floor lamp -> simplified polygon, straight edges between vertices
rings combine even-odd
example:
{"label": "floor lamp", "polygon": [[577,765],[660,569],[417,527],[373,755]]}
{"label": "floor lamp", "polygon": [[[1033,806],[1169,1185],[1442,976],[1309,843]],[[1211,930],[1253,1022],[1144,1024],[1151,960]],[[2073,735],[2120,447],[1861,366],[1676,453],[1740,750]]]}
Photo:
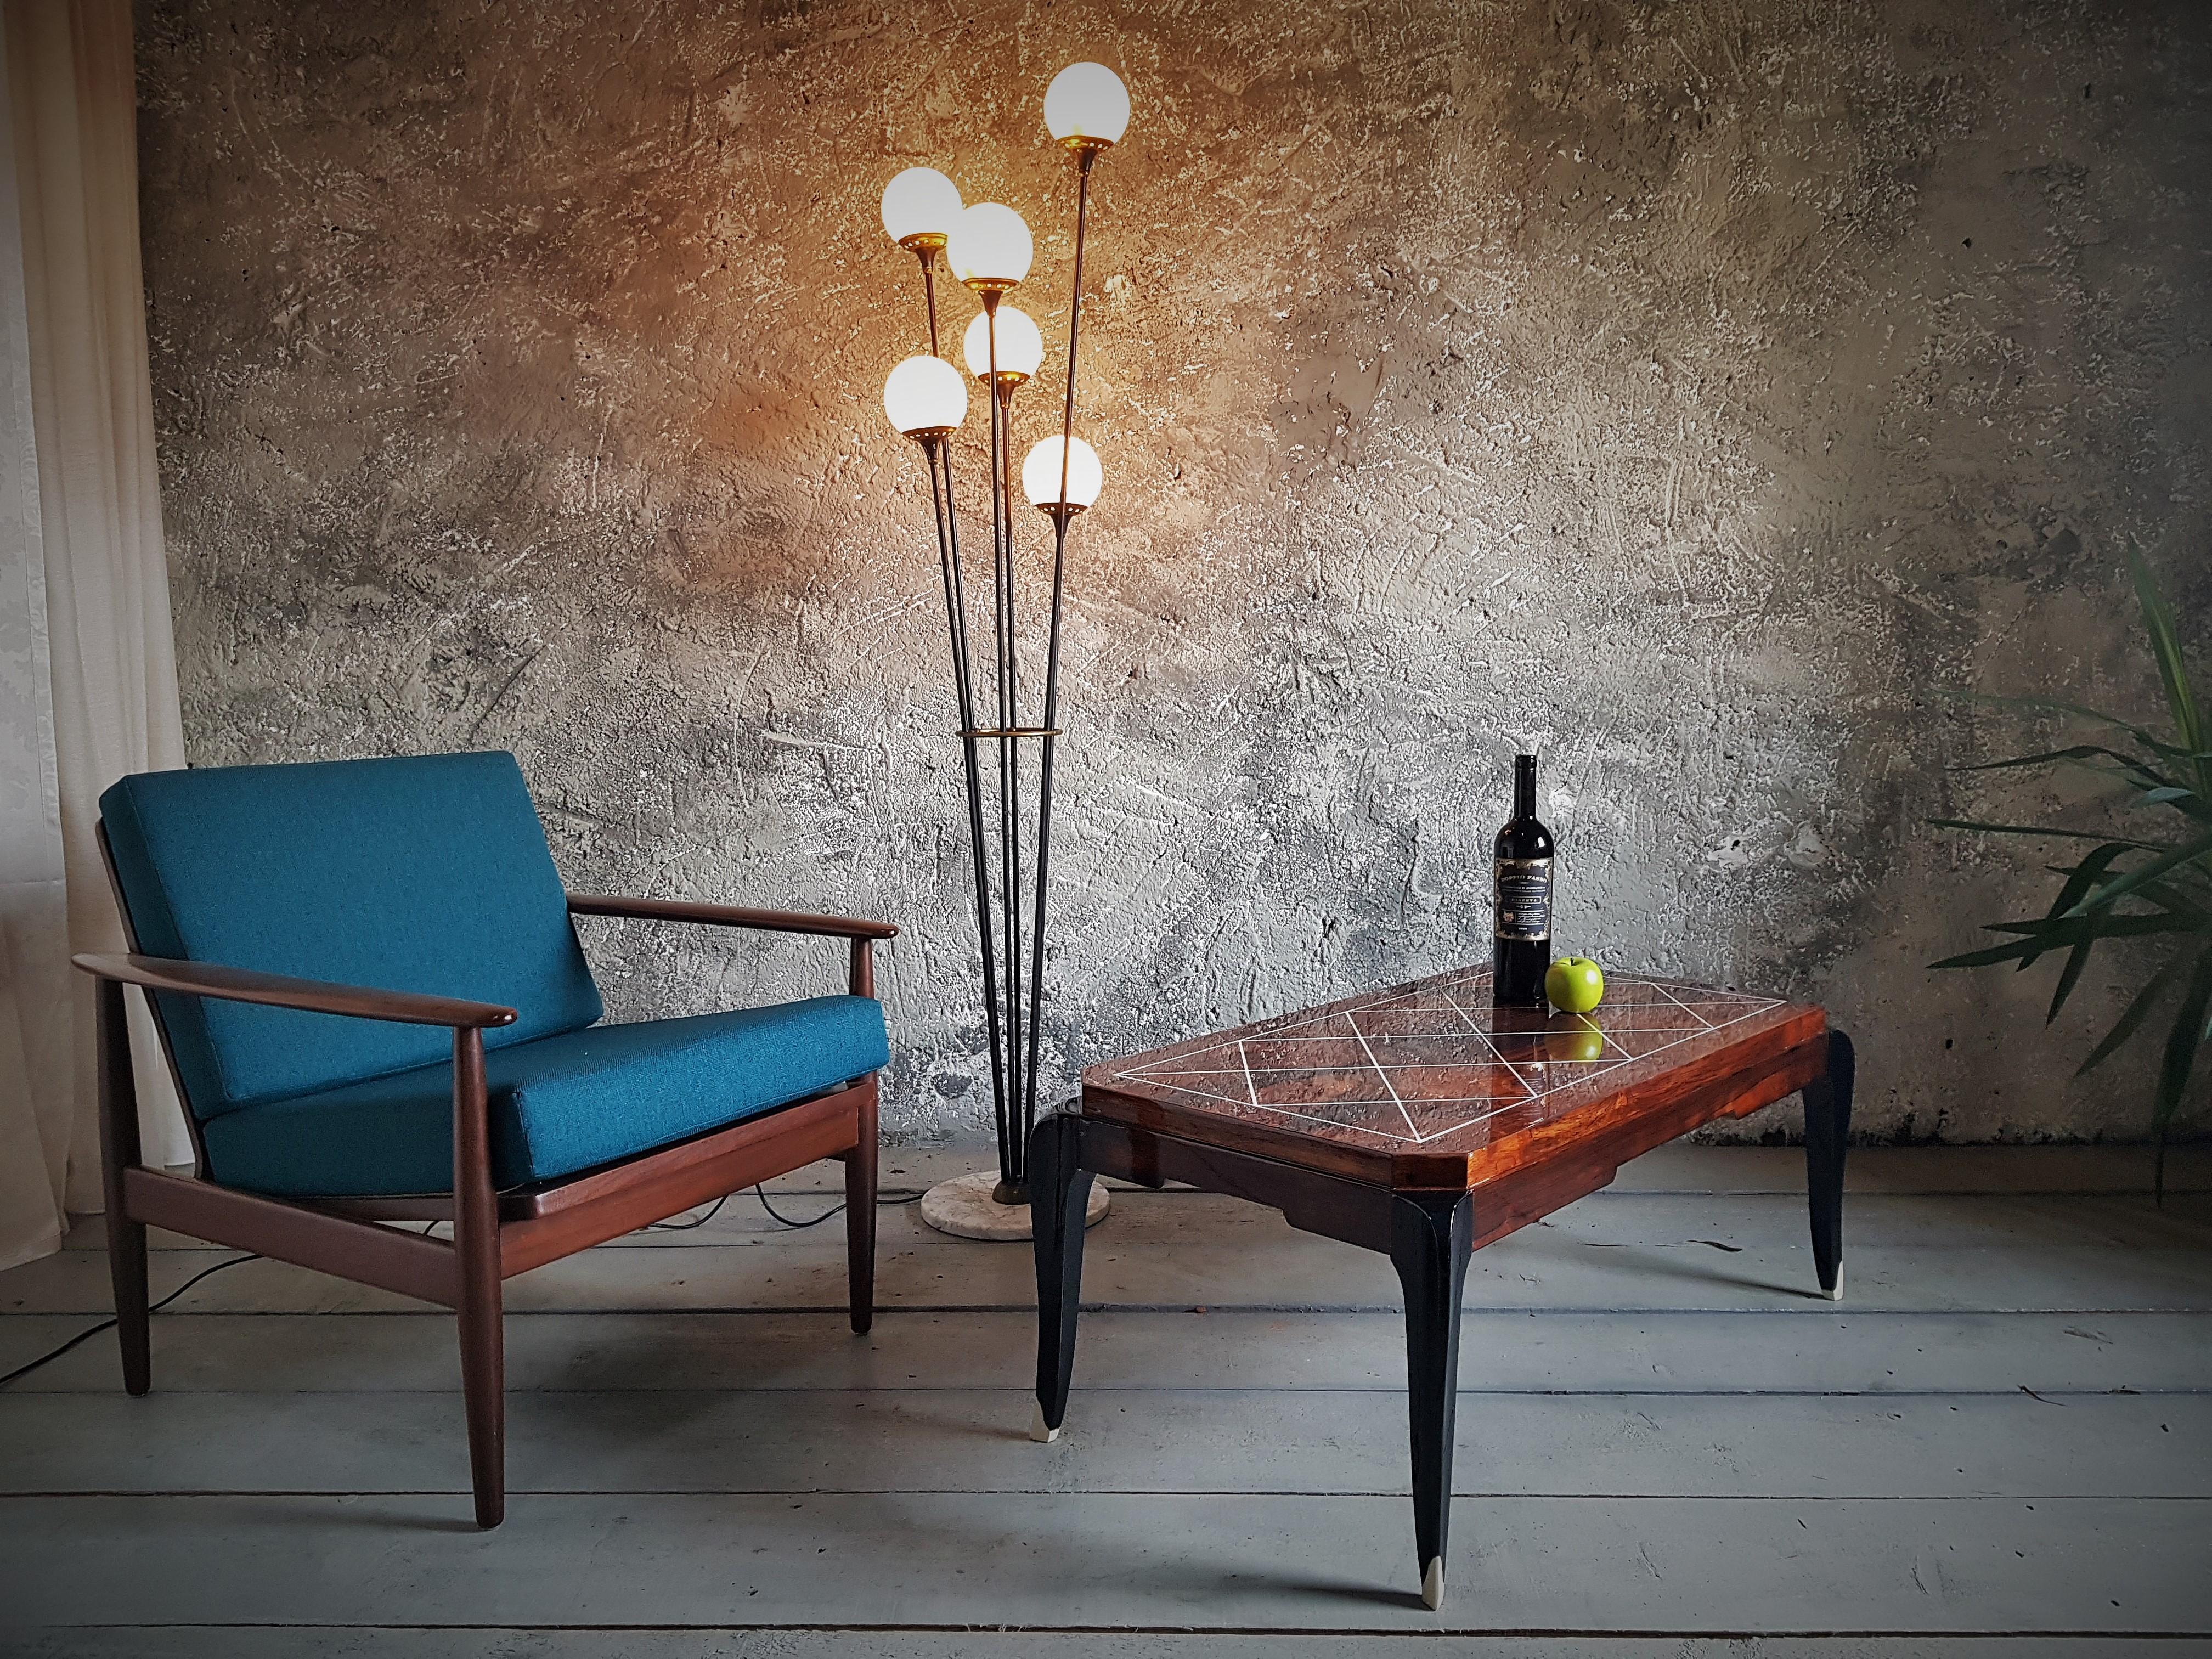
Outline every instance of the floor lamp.
{"label": "floor lamp", "polygon": [[[885,383],[884,408],[894,428],[921,445],[927,465],[958,720],[999,1167],[939,1183],[922,1200],[923,1218],[939,1230],[979,1239],[1029,1237],[1027,1141],[1037,1115],[1054,778],[1067,535],[1073,519],[1097,498],[1103,476],[1096,452],[1073,432],[1088,193],[1096,159],[1123,137],[1130,111],[1121,80],[1106,66],[1085,62],[1062,70],[1045,94],[1046,127],[1077,161],[1076,222],[1066,382],[1059,433],[1032,445],[1019,470],[1023,495],[1052,525],[1050,593],[1041,700],[1023,673],[1012,434],[1015,393],[1042,368],[1042,331],[1006,298],[1028,276],[1035,252],[1029,229],[1014,209],[993,202],[965,206],[953,181],[932,168],[909,168],[890,181],[882,202],[885,232],[920,261],[931,350],[897,364]],[[987,404],[991,528],[988,640],[977,649],[953,483],[953,441],[969,412],[969,380],[941,355],[936,277],[940,262],[982,307],[963,332],[962,356]],[[1094,1182],[1091,1221],[1106,1213],[1106,1189]]]}

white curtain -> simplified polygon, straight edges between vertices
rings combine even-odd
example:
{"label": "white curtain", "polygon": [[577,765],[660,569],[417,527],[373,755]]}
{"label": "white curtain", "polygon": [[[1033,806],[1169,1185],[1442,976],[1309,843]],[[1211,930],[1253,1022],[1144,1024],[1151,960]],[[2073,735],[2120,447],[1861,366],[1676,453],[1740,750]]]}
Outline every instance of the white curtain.
{"label": "white curtain", "polygon": [[[57,1248],[68,1211],[100,1208],[91,988],[66,962],[71,951],[119,951],[125,945],[94,836],[99,793],[125,773],[184,765],[155,453],[138,237],[134,84],[129,0],[6,0],[0,167],[0,1267]],[[188,1163],[190,1145],[159,1054],[143,1023],[134,1032],[147,1162]]]}

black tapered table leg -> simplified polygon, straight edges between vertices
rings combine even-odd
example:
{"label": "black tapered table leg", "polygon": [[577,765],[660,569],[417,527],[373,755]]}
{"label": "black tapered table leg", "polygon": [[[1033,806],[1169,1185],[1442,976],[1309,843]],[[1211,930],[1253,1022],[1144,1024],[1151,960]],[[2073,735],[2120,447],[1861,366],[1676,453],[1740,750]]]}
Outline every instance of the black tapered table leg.
{"label": "black tapered table leg", "polygon": [[1055,1114],[1040,1119],[1030,1139],[1029,1169],[1039,1316],[1036,1407],[1030,1437],[1045,1443],[1057,1438],[1065,1416],[1075,1346],[1086,1212],[1093,1176],[1080,1163],[1082,1119],[1072,1114]]}
{"label": "black tapered table leg", "polygon": [[1473,1200],[1468,1193],[1400,1194],[1394,1196],[1391,1255],[1403,1286],[1406,1310],[1412,1476],[1417,1547],[1424,1600],[1432,1610],[1443,1605],[1457,1386],[1461,1299],[1473,1241]]}
{"label": "black tapered table leg", "polygon": [[1828,1034],[1827,1071],[1803,1089],[1811,1240],[1818,1282],[1822,1294],[1831,1300],[1842,1300],[1842,1211],[1844,1164],[1855,1079],[1855,1049],[1850,1037],[1832,1028]]}

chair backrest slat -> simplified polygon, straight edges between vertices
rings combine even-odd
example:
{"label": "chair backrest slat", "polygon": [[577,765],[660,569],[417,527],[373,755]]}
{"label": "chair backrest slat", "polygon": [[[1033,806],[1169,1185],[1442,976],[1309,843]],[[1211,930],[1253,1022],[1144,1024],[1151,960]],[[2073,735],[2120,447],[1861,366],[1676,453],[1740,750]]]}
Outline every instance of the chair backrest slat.
{"label": "chair backrest slat", "polygon": [[[484,1035],[490,1047],[589,1026],[604,1010],[566,908],[565,893],[515,758],[505,752],[170,771],[125,777],[100,799],[118,884],[140,949],[146,953],[357,985],[462,997],[516,1007],[517,1024]],[[443,1030],[157,994],[163,1024],[192,1110],[200,1117],[447,1059],[451,1037]]]}

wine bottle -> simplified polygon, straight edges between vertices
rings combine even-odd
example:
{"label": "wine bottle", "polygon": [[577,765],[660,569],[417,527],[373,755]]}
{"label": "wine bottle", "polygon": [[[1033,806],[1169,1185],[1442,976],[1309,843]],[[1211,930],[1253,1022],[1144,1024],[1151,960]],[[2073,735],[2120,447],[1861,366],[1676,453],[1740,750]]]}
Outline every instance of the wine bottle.
{"label": "wine bottle", "polygon": [[1549,830],[1535,817],[1535,757],[1525,754],[1516,756],[1514,811],[1495,839],[1493,1003],[1506,1006],[1538,1006],[1545,1000],[1544,983],[1550,960],[1553,889],[1553,843]]}

